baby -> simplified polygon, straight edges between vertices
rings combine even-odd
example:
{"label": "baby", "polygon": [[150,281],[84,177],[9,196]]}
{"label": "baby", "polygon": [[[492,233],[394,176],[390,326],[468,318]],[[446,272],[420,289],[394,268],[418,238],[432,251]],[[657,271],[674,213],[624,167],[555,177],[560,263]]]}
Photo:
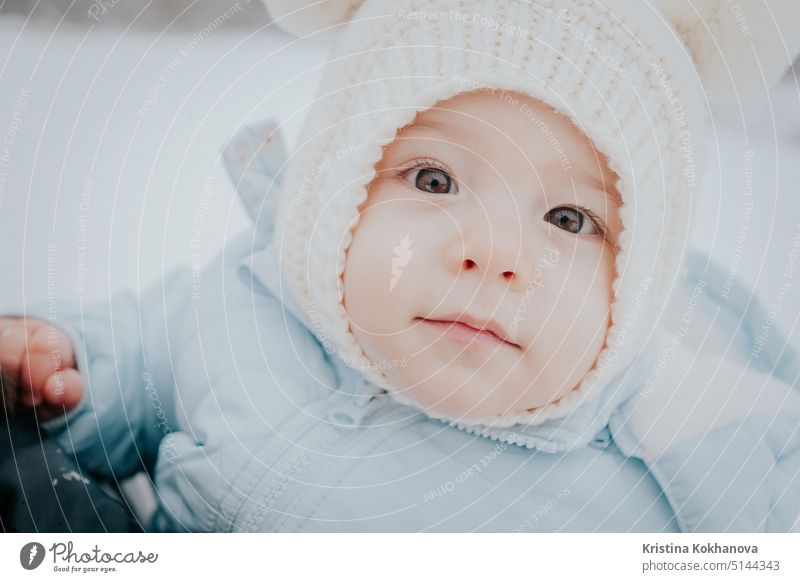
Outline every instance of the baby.
{"label": "baby", "polygon": [[[118,479],[143,467],[153,473],[159,504],[150,526],[153,530],[288,530],[358,523],[369,517],[342,510],[347,490],[358,498],[368,516],[404,515],[461,485],[487,488],[479,498],[499,529],[525,529],[531,518],[543,529],[787,530],[800,511],[799,397],[783,379],[718,359],[697,358],[686,346],[670,345],[669,367],[655,368],[670,334],[653,329],[680,274],[704,125],[705,90],[725,91],[705,33],[728,38],[736,23],[701,1],[701,11],[680,11],[680,2],[659,2],[663,15],[641,1],[577,2],[332,1],[305,11],[288,2],[268,2],[278,24],[299,35],[341,29],[320,93],[292,156],[283,163],[272,132],[261,152],[243,159],[238,188],[255,224],[210,265],[195,296],[189,269],[176,270],[137,300],[123,295],[88,315],[60,308],[58,322],[35,321],[45,310],[1,322],[3,366],[21,379],[24,400],[87,468]],[[469,504],[449,497],[439,515],[453,515]],[[424,529],[413,522],[385,522],[386,529]],[[557,496],[559,509],[545,519],[540,509]],[[509,497],[534,503],[509,513]],[[733,73],[753,74],[742,57]],[[486,496],[507,482],[502,498]],[[253,171],[261,167],[278,168],[274,176]],[[786,3],[784,22],[799,11]]]}

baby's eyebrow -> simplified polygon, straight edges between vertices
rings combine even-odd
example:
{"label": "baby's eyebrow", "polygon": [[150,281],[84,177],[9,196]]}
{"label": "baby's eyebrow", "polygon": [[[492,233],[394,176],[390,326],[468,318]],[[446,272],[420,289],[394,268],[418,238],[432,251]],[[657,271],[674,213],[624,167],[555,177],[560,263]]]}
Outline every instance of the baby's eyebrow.
{"label": "baby's eyebrow", "polygon": [[603,178],[598,177],[594,175],[587,175],[577,180],[594,187],[598,190],[603,191],[610,198],[614,200],[617,204],[621,204],[621,199],[614,186],[614,182],[611,180],[606,180]]}
{"label": "baby's eyebrow", "polygon": [[440,133],[451,133],[452,126],[446,123],[438,122],[434,120],[427,119],[413,122],[401,128],[400,133],[404,134],[413,131],[432,131]]}

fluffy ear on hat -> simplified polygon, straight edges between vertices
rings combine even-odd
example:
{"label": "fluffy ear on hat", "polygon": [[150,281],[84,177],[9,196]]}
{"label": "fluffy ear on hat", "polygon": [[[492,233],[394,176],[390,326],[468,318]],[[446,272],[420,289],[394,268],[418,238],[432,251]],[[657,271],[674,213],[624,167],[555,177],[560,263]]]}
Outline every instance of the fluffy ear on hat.
{"label": "fluffy ear on hat", "polygon": [[[328,40],[337,34],[336,26],[347,22],[362,4],[364,0],[307,0],[303,1],[291,0],[263,0],[273,21],[284,30],[296,36],[301,37],[318,32],[314,38]],[[326,32],[319,32],[329,28]]]}
{"label": "fluffy ear on hat", "polygon": [[655,4],[678,31],[692,56],[710,100],[723,103],[745,96],[754,90],[776,82],[800,53],[800,0],[655,0]]}

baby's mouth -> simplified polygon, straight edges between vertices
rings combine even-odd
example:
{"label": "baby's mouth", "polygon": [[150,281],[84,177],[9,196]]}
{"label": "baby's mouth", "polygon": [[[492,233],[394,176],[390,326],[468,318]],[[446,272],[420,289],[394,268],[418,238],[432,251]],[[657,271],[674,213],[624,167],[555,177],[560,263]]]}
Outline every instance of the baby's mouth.
{"label": "baby's mouth", "polygon": [[427,326],[438,331],[443,338],[461,345],[469,346],[496,347],[499,345],[506,345],[513,348],[521,349],[518,344],[506,340],[489,330],[483,330],[475,328],[462,322],[447,320],[439,320],[417,317],[416,320],[421,321]]}

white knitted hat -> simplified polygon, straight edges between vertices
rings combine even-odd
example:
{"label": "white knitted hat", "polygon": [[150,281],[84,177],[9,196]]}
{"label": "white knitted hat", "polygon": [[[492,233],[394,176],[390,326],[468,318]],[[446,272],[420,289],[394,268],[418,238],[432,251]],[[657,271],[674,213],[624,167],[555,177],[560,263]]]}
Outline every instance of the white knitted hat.
{"label": "white knitted hat", "polygon": [[678,274],[687,239],[692,201],[697,182],[706,120],[707,94],[721,100],[763,78],[765,83],[777,78],[800,48],[800,34],[780,36],[778,24],[800,22],[800,4],[796,1],[761,2],[741,0],[735,5],[707,0],[538,0],[534,2],[519,0],[332,0],[313,3],[265,0],[278,25],[299,36],[336,37],[320,90],[285,170],[274,231],[285,292],[308,318],[306,322],[327,348],[378,386],[388,388],[387,380],[366,356],[353,335],[342,303],[345,254],[383,148],[417,113],[459,93],[483,86],[521,92],[543,101],[572,120],[608,158],[609,168],[617,174],[623,226],[616,263],[615,295],[606,344],[591,371],[574,390],[547,406],[491,418],[457,419],[460,424],[530,425],[565,416],[630,364],[649,335]]}

